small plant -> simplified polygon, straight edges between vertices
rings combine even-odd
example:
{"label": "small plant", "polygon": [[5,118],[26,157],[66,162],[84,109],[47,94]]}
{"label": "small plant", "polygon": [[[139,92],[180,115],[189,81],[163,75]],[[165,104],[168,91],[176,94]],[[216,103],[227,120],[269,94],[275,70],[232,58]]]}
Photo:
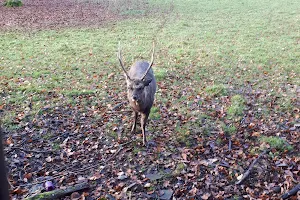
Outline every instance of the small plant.
{"label": "small plant", "polygon": [[289,144],[284,140],[284,139],[277,136],[272,136],[266,137],[268,136],[262,136],[260,139],[261,142],[264,142],[269,144],[271,148],[274,148],[280,151],[284,151],[285,150],[290,151],[294,148]]}
{"label": "small plant", "polygon": [[189,125],[187,124],[184,125],[176,128],[177,137],[176,138],[177,142],[178,142],[185,145],[190,147],[192,145],[190,140],[189,138],[190,134]]}
{"label": "small plant", "polygon": [[59,150],[60,148],[59,144],[58,143],[54,143],[52,148],[55,150]]}
{"label": "small plant", "polygon": [[156,69],[155,72],[155,74],[157,81],[161,81],[164,80],[167,75],[167,71],[164,69]]}
{"label": "small plant", "polygon": [[173,175],[177,175],[181,173],[181,171],[185,169],[185,165],[183,163],[179,163],[179,165],[178,163],[175,169],[172,173]]}
{"label": "small plant", "polygon": [[134,145],[133,154],[137,155],[140,151],[141,153],[141,149],[139,147],[135,146]]}
{"label": "small plant", "polygon": [[149,114],[150,119],[154,119],[155,120],[160,119],[160,117],[161,117],[159,112],[159,108],[155,107],[153,107],[150,112],[150,116]]}
{"label": "small plant", "polygon": [[281,97],[283,98],[279,98],[279,100],[277,102],[278,106],[278,110],[282,112],[292,111],[294,106],[293,105],[292,100],[287,97]]}
{"label": "small plant", "polygon": [[221,85],[216,85],[208,86],[205,90],[208,95],[216,97],[220,96],[224,96],[227,95],[228,91],[227,93],[227,89],[224,85],[220,84]]}
{"label": "small plant", "polygon": [[23,5],[22,1],[20,0],[7,0],[4,2],[4,6],[9,7],[19,7]]}
{"label": "small plant", "polygon": [[245,101],[242,96],[238,95],[236,95],[231,98],[231,106],[228,108],[227,113],[230,119],[231,118],[236,118],[242,115],[243,113],[244,108],[245,110]]}
{"label": "small plant", "polygon": [[222,127],[225,133],[231,135],[235,134],[237,130],[237,129],[234,125],[230,125],[226,126],[225,123]]}

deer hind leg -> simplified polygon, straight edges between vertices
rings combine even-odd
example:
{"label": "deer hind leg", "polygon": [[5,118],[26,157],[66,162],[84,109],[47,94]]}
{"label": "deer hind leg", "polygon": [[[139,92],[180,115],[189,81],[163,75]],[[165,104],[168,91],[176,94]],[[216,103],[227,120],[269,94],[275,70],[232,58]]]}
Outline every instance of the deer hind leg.
{"label": "deer hind leg", "polygon": [[141,116],[141,125],[143,137],[143,145],[146,146],[147,144],[146,134],[145,131],[147,120],[148,120],[149,112],[145,113],[142,113]]}
{"label": "deer hind leg", "polygon": [[138,115],[138,112],[134,112],[134,120],[133,125],[131,130],[131,134],[132,132],[134,134],[136,131],[136,127]]}

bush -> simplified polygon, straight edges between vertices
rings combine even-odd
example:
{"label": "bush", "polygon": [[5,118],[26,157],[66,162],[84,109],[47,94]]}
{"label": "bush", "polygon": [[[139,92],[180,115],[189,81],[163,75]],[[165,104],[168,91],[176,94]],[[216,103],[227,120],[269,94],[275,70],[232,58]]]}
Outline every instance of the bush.
{"label": "bush", "polygon": [[19,7],[23,5],[21,0],[6,0],[4,4],[4,6],[9,7]]}

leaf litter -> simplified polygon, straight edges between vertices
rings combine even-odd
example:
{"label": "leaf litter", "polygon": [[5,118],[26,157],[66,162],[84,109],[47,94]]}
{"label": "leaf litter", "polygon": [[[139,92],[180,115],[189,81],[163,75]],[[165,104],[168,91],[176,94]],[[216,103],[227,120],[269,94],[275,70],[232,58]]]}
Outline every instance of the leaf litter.
{"label": "leaf litter", "polygon": [[[126,102],[126,93],[119,90],[120,86],[111,84],[111,88],[104,88],[110,97],[102,98],[96,94],[73,96],[73,103],[68,103],[66,98],[53,92],[46,95],[45,106],[35,113],[31,113],[30,106],[24,109],[0,105],[2,109],[15,110],[17,114],[13,122],[19,126],[17,130],[5,130],[5,142],[6,160],[8,167],[8,179],[11,186],[11,196],[15,199],[22,199],[34,194],[83,182],[91,182],[92,187],[84,192],[72,194],[74,198],[99,199],[172,199],[227,199],[231,198],[262,199],[276,199],[290,190],[300,182],[299,133],[299,102],[295,101],[292,110],[280,110],[276,96],[270,96],[268,91],[253,87],[254,83],[247,87],[229,88],[227,93],[210,95],[205,88],[196,89],[191,85],[199,85],[197,80],[193,80],[190,75],[198,72],[188,65],[179,78],[176,71],[171,70],[165,79],[158,82],[159,89],[158,94],[166,95],[166,99],[157,97],[155,104],[159,111],[160,119],[150,119],[148,127],[148,135],[157,145],[146,149],[141,144],[141,134],[130,135],[131,113]],[[279,151],[266,142],[259,142],[260,135],[269,136],[278,136],[294,148],[292,150],[283,149]],[[238,94],[245,98],[245,107],[239,115],[228,118],[228,110],[232,106],[231,97]],[[265,148],[271,151],[260,158],[247,178],[239,185],[235,184],[243,175],[251,164]],[[211,80],[203,78],[202,82],[211,85]],[[117,75],[110,73],[109,78]],[[263,112],[269,110],[268,116]],[[59,99],[58,103],[52,99]],[[53,26],[58,27],[55,21]],[[277,88],[280,92],[283,88]]]}
{"label": "leaf litter", "polygon": [[[297,131],[291,123],[284,126],[272,126],[277,123],[282,124],[284,118],[279,118],[276,112],[269,114],[272,119],[253,117],[255,101],[246,95],[248,109],[244,111],[243,121],[239,122],[233,122],[218,114],[218,107],[231,105],[227,97],[215,98],[204,94],[194,95],[192,89],[184,88],[192,98],[186,101],[190,104],[179,104],[171,99],[169,103],[163,103],[158,99],[155,103],[163,117],[158,120],[150,120],[148,127],[153,128],[155,122],[155,128],[147,133],[157,145],[146,149],[141,144],[141,134],[131,135],[129,130],[132,119],[127,103],[123,103],[126,93],[122,93],[112,102],[108,102],[113,106],[118,105],[114,111],[108,107],[108,103],[93,95],[87,95],[75,97],[75,106],[71,104],[48,106],[42,109],[34,119],[24,118],[18,122],[21,128],[6,134],[6,155],[9,168],[9,181],[13,189],[11,194],[16,198],[22,197],[45,191],[44,183],[50,180],[54,188],[62,188],[85,181],[92,181],[96,187],[87,191],[86,198],[108,198],[108,194],[117,199],[138,198],[147,199],[152,198],[171,199],[172,196],[181,199],[201,197],[202,199],[239,197],[248,198],[276,198],[291,189],[299,180],[299,166],[300,160],[297,151],[283,151],[278,154],[277,150],[265,144],[270,150],[269,154],[262,157],[242,184],[236,185],[252,162],[262,150],[258,138],[259,134],[268,135],[275,132],[285,137],[287,142],[293,145],[296,150],[299,146]],[[235,134],[230,135],[223,130],[223,123],[235,123],[239,124]],[[178,85],[172,85],[167,78],[163,84],[169,84],[170,91],[174,91],[171,98],[176,98],[180,92]],[[87,102],[99,101],[96,106],[83,106]],[[292,113],[287,113],[289,119],[293,119]],[[276,187],[280,188],[280,193],[273,191]],[[233,144],[229,150],[229,140]],[[200,113],[206,114],[199,119]],[[194,103],[201,100],[201,105]],[[102,116],[96,119],[95,115]],[[269,124],[263,121],[268,120]],[[49,105],[54,105],[49,101]]]}

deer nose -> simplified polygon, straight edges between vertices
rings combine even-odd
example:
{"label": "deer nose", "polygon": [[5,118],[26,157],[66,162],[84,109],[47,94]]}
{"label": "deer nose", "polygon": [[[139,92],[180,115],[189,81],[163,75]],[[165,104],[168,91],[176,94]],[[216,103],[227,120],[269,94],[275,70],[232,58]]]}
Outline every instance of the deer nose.
{"label": "deer nose", "polygon": [[137,99],[137,95],[133,95],[132,98],[135,102]]}

